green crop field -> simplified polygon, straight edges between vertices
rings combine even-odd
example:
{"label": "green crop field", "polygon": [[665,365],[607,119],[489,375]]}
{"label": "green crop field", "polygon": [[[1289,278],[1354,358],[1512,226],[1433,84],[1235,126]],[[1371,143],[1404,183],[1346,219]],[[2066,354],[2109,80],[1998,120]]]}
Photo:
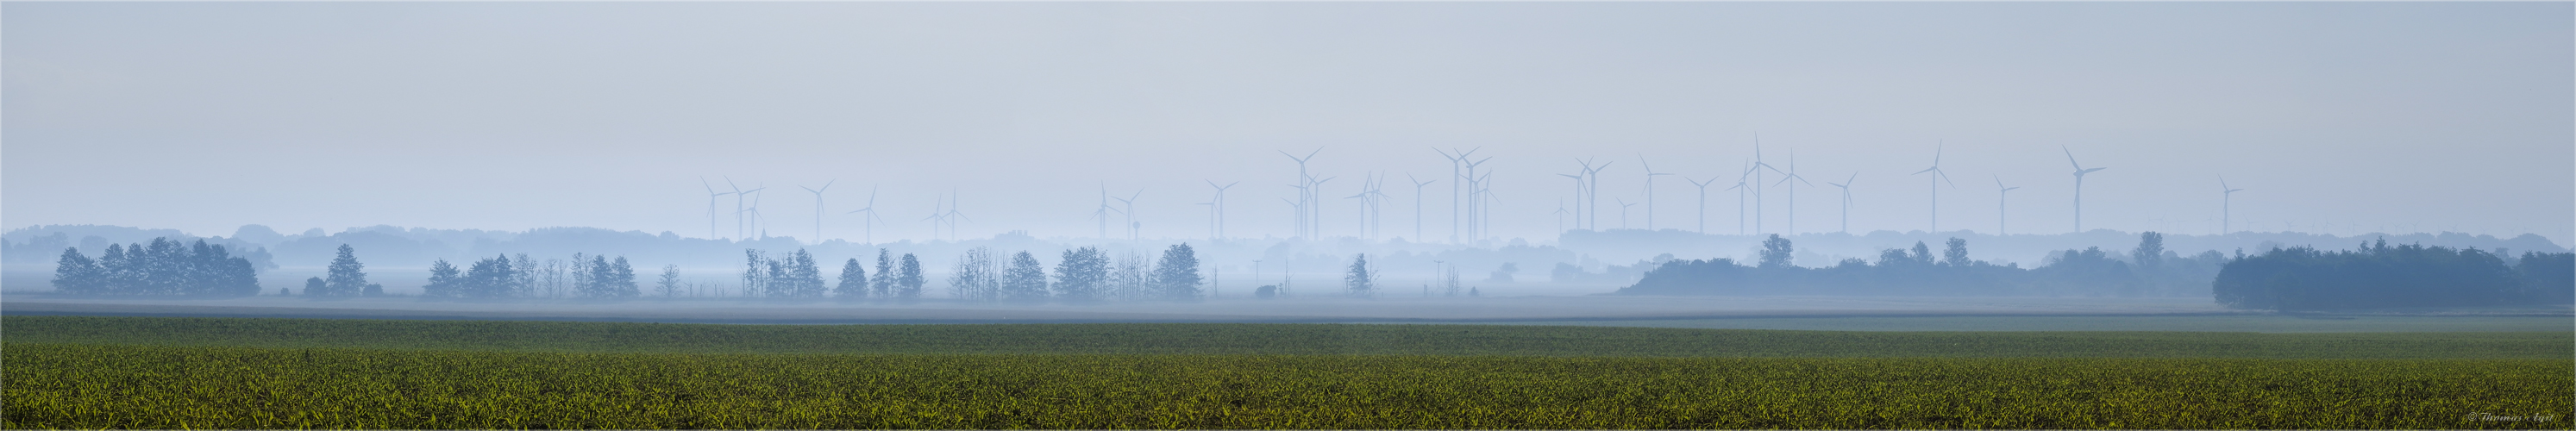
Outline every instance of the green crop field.
{"label": "green crop field", "polygon": [[769,326],[527,322],[0,317],[6,428],[2278,428],[2566,428],[2576,384],[2570,334],[1892,333],[1424,325],[973,325]]}

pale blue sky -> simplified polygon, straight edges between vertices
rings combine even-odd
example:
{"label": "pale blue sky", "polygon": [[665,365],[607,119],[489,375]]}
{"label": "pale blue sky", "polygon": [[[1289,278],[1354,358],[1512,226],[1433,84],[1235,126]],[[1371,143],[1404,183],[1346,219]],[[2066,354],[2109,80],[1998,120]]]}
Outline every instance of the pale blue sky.
{"label": "pale blue sky", "polygon": [[[813,196],[794,188],[835,179],[827,237],[858,237],[855,210],[873,184],[890,221],[878,237],[927,239],[932,199],[960,191],[970,237],[1023,228],[1041,236],[1091,235],[1098,186],[1143,194],[1137,213],[1149,237],[1204,237],[1209,180],[1246,183],[1231,192],[1230,235],[1287,235],[1294,165],[1275,152],[1325,149],[1312,166],[1327,176],[1326,234],[1352,234],[1358,178],[1387,172],[1386,234],[1411,237],[1413,189],[1401,177],[1445,178],[1448,166],[1430,147],[1484,147],[1498,170],[1495,227],[1505,237],[1549,238],[1577,156],[1617,161],[1602,181],[1602,227],[1616,227],[1616,199],[1643,200],[1640,154],[1684,177],[1734,176],[1758,131],[1775,166],[1793,152],[1817,186],[1796,191],[1799,232],[1835,230],[1835,182],[1855,173],[1853,230],[1922,230],[1928,221],[1925,168],[1938,141],[1957,188],[1940,190],[1941,229],[1996,229],[1995,176],[2017,187],[2006,210],[2017,233],[2070,230],[2073,186],[2061,144],[2101,171],[2085,181],[2087,228],[2205,233],[2217,230],[2220,174],[2235,184],[2239,230],[2539,233],[2567,245],[2576,224],[2576,22],[2567,3],[1156,3],[6,3],[0,29],[0,189],[6,226],[103,223],[172,228],[213,236],[253,222],[288,231],[381,224],[510,230],[569,225],[708,235],[702,176],[773,187],[763,198],[772,234],[810,236]],[[1678,178],[1657,183],[1656,225],[1692,229],[1696,191]],[[1710,191],[1709,231],[1734,232],[1736,197]],[[1426,230],[1447,232],[1446,183],[1435,184]],[[1770,189],[1768,230],[1785,229],[1787,188]],[[1643,204],[1627,223],[1644,228]]]}

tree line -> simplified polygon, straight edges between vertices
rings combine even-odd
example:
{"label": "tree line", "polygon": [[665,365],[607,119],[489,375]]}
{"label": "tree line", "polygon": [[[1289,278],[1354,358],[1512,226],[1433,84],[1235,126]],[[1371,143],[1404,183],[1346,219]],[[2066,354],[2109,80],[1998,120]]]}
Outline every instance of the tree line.
{"label": "tree line", "polygon": [[[1050,272],[1031,252],[1021,251],[1001,259],[989,248],[979,246],[960,255],[947,280],[952,297],[966,301],[1022,303],[1088,303],[1121,300],[1197,300],[1203,283],[1194,250],[1184,243],[1165,249],[1159,261],[1149,262],[1140,254],[1131,253],[1113,258],[1098,248],[1084,247],[1062,251],[1060,263]],[[866,300],[914,301],[921,297],[926,280],[919,259],[909,252],[898,257],[880,248],[873,278],[858,259],[847,259],[832,288],[823,289],[823,278],[810,255],[801,249],[785,258],[770,258],[755,250],[746,250],[747,262],[743,275],[746,292],[774,298],[832,298],[845,301]]]}
{"label": "tree line", "polygon": [[2299,311],[2373,308],[2564,304],[2576,301],[2576,253],[2524,253],[2510,266],[2503,256],[2475,248],[2454,248],[2411,244],[2391,246],[2383,239],[2348,250],[2324,251],[2308,247],[2278,248],[2232,260],[2219,273],[2211,286],[2218,302],[2236,308]]}
{"label": "tree line", "polygon": [[1826,267],[1793,266],[1794,243],[1773,234],[1763,242],[1755,263],[1749,266],[1727,258],[1664,261],[1618,293],[1657,295],[1969,295],[1992,296],[2167,296],[2193,294],[2196,285],[2203,290],[2227,257],[2213,250],[2186,257],[2163,249],[2161,233],[2141,233],[2140,245],[2124,254],[2095,247],[2052,253],[2041,267],[2024,269],[2017,264],[1999,265],[1971,258],[1966,240],[1951,237],[1937,255],[1929,245],[1919,241],[1909,248],[1883,250],[1874,262],[1851,257]]}
{"label": "tree line", "polygon": [[154,239],[147,244],[109,245],[98,259],[93,259],[81,253],[77,247],[67,247],[58,260],[57,273],[51,283],[59,292],[88,295],[246,296],[258,294],[260,290],[253,265],[245,258],[231,255],[224,246],[207,244],[203,239],[187,245],[164,237]]}
{"label": "tree line", "polygon": [[589,255],[587,260],[577,253],[569,270],[551,269],[556,266],[541,266],[524,254],[516,256],[503,255],[477,260],[462,270],[443,259],[432,262],[428,283],[423,286],[423,297],[485,299],[560,296],[562,292],[548,292],[549,281],[561,278],[547,276],[546,271],[565,272],[572,276],[568,287],[572,296],[584,298],[605,299],[635,298],[641,295],[632,266],[624,256],[612,260],[604,255]]}

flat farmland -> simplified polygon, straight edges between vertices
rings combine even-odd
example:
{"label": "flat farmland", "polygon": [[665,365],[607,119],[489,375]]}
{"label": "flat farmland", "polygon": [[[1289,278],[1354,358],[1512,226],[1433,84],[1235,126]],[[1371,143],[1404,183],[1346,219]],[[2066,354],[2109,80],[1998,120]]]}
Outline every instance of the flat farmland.
{"label": "flat farmland", "polygon": [[532,322],[4,317],[7,428],[1805,428],[2564,428],[2576,384],[2568,333],[2378,334],[1841,332],[1441,325],[1212,324],[771,326]]}

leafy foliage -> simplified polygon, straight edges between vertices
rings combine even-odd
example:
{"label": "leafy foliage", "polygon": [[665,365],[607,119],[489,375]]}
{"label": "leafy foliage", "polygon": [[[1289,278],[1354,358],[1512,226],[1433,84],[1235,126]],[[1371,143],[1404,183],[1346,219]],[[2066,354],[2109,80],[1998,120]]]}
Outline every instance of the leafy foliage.
{"label": "leafy foliage", "polygon": [[2159,233],[2143,234],[2138,252],[2161,254],[2154,258],[2129,257],[2154,266],[2143,270],[2098,247],[2054,253],[2040,268],[2025,269],[2015,265],[1998,265],[1971,259],[1967,241],[1951,237],[1937,257],[1929,245],[1918,242],[1911,247],[1882,250],[1875,263],[1854,258],[1824,267],[1802,267],[1789,264],[1795,249],[1789,240],[1774,235],[1764,241],[1759,264],[1748,267],[1730,259],[1668,259],[1619,293],[1663,295],[1755,295],[1778,294],[1807,295],[2034,295],[2163,296],[2184,295],[2206,289],[2215,267],[2224,260],[2214,252],[2181,259],[2165,259]]}
{"label": "leafy foliage", "polygon": [[[2545,300],[2535,296],[2546,289],[2525,290],[2524,281],[2552,276],[2547,274],[2518,273],[2498,256],[2475,248],[2457,249],[2435,246],[2409,245],[2390,246],[2383,240],[2347,251],[2322,251],[2306,247],[2275,249],[2230,261],[2219,273],[2213,286],[2219,302],[2235,308],[2287,310],[2323,310],[2369,308],[2472,306],[2502,305]],[[2526,267],[2545,272],[2545,264]]]}
{"label": "leafy foliage", "polygon": [[[187,245],[166,238],[156,238],[147,245],[137,244],[126,246],[110,244],[97,260],[90,259],[75,248],[66,248],[59,259],[53,286],[61,293],[88,295],[132,295],[213,297],[254,295],[259,293],[256,271],[246,258],[231,256],[224,246],[208,245],[203,239]],[[351,296],[359,293],[355,287],[346,293]]]}

